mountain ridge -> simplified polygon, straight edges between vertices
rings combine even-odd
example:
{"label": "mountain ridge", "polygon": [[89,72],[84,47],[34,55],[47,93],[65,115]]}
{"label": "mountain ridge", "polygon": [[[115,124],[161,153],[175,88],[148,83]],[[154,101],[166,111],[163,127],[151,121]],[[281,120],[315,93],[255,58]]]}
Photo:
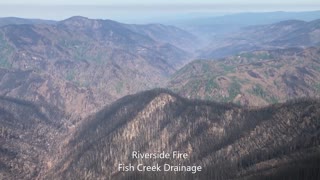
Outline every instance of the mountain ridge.
{"label": "mountain ridge", "polygon": [[[73,178],[82,177],[85,173],[89,178],[138,179],[144,178],[167,179],[192,179],[196,178],[205,179],[209,177],[216,179],[234,178],[239,180],[251,167],[251,171],[256,172],[258,177],[264,177],[264,173],[260,173],[261,168],[262,172],[267,171],[271,167],[276,167],[265,154],[269,154],[279,167],[290,168],[290,164],[277,158],[291,153],[302,153],[304,149],[314,153],[314,157],[319,157],[319,143],[311,133],[317,130],[316,119],[320,115],[317,109],[320,100],[300,100],[258,109],[245,109],[236,105],[197,100],[187,100],[167,90],[158,89],[140,93],[122,98],[96,115],[93,119],[85,123],[66,147],[67,149],[71,148],[69,156],[54,168],[48,177]],[[191,157],[184,164],[202,165],[205,171],[192,176],[187,173],[174,174],[168,173],[142,173],[116,172],[117,163],[135,163],[151,164],[155,161],[136,161],[129,158],[130,151],[138,149],[142,152],[169,152],[176,150],[183,152],[188,152]],[[296,136],[305,131],[305,127],[310,130],[310,136],[306,134],[302,137]],[[241,146],[246,141],[251,142],[252,146],[245,147]],[[242,165],[234,164],[233,158],[238,159]],[[266,156],[255,160],[253,151],[258,153],[257,157]],[[168,160],[167,163],[176,164],[180,161]],[[284,154],[279,154],[278,149],[283,149]],[[87,172],[79,171],[78,168],[87,170]],[[294,177],[289,174],[283,173],[287,177]],[[265,163],[260,168],[257,163]],[[297,156],[293,157],[287,160],[294,160]],[[268,136],[263,136],[263,133],[268,133]],[[262,145],[266,149],[259,149]],[[279,125],[274,125],[277,120]],[[290,142],[284,143],[289,138]],[[276,170],[273,174],[278,175]],[[307,120],[311,124],[306,124]],[[243,175],[236,174],[241,172]]]}

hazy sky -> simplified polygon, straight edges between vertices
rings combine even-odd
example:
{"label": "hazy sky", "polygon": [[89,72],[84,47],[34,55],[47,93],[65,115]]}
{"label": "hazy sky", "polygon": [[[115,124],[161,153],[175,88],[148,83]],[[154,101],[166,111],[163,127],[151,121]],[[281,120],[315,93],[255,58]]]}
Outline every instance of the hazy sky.
{"label": "hazy sky", "polygon": [[0,0],[0,17],[11,17],[34,18],[60,20],[77,15],[84,16],[92,18],[111,19],[127,22],[141,21],[145,21],[156,18],[174,17],[181,17],[190,14],[224,14],[237,12],[282,11],[299,11],[320,10],[320,0],[258,0],[254,1],[250,0],[138,0],[69,0],[52,0],[48,1],[42,0]]}
{"label": "hazy sky", "polygon": [[250,0],[89,0],[91,1],[85,0],[53,0],[49,1],[39,0],[12,0],[8,1],[0,0],[1,4],[38,4],[49,5],[56,4],[63,5],[67,4],[72,5],[78,5],[83,4],[88,5],[104,5],[127,4],[145,4],[149,5],[154,4],[219,4],[252,4],[253,2],[256,4],[316,4],[320,5],[319,4],[318,0],[258,0],[254,1]]}

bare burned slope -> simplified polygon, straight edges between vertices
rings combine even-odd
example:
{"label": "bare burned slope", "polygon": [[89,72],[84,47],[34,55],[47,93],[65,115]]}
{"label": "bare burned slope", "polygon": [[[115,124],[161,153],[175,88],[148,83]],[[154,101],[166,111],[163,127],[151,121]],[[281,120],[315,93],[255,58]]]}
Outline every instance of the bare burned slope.
{"label": "bare burned slope", "polygon": [[0,68],[0,96],[4,96],[9,97],[22,99],[30,101],[36,104],[50,104],[50,106],[54,107],[66,112],[70,115],[77,117],[85,116],[88,114],[93,113],[98,106],[95,102],[91,88],[81,88],[70,82],[61,80],[53,77],[49,75],[40,74],[34,71],[30,70],[9,70]]}
{"label": "bare burned slope", "polygon": [[0,97],[0,179],[34,179],[38,178],[54,164],[54,158],[53,154],[57,155],[57,149],[62,141],[61,137],[66,131],[62,124],[64,114],[45,104],[41,104],[41,109],[34,104],[29,102],[6,97]]}
{"label": "bare burned slope", "polygon": [[[83,178],[92,179],[184,179],[244,179],[249,178],[260,179],[265,176],[275,179],[279,178],[294,179],[312,179],[319,178],[319,129],[320,101],[303,100],[276,105],[261,109],[247,109],[229,104],[218,104],[214,102],[187,100],[165,90],[153,90],[126,97],[121,99],[89,119],[76,134],[72,141],[65,147],[66,151],[65,158],[50,172],[46,178],[57,179],[79,179]],[[171,152],[176,150],[190,154],[190,159],[182,161],[170,159],[171,160],[155,161],[160,164],[169,163],[176,165],[180,163],[187,165],[200,165],[204,167],[204,171],[194,174],[177,172],[179,173],[128,173],[118,172],[117,167],[119,163],[146,164],[153,165],[154,161],[130,159],[130,155],[133,150],[138,150],[142,152]]]}

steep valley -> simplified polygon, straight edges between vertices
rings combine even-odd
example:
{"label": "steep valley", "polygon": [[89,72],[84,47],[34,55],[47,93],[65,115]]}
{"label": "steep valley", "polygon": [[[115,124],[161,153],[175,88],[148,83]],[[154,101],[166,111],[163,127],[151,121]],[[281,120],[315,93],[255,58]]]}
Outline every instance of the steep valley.
{"label": "steep valley", "polygon": [[[202,46],[197,37],[176,27],[157,24],[140,25],[124,24],[109,20],[97,20],[76,16],[62,21],[46,23],[10,24],[0,27],[0,57],[1,77],[4,84],[0,88],[1,95],[34,101],[44,101],[49,102],[69,114],[83,118],[122,97],[129,94],[133,94],[140,91],[160,87],[166,87],[185,97],[215,100],[221,102],[233,102],[244,105],[255,106],[265,105],[300,97],[318,96],[319,92],[318,88],[319,66],[318,60],[319,54],[315,49],[306,47],[318,45],[319,20],[308,22],[300,21],[285,21],[269,25],[247,27],[235,34],[231,34],[221,37],[223,41],[212,39],[222,47],[215,50],[220,53],[229,49],[233,50],[221,56],[230,55],[222,60],[217,61],[214,54],[206,56],[213,61],[194,61],[188,64],[191,60],[199,54],[198,48]],[[259,51],[251,52],[257,48],[242,49],[238,47],[238,43],[245,47],[251,47],[252,41],[265,46],[258,47]],[[6,83],[15,77],[20,78],[14,85],[7,87]],[[21,73],[27,76],[14,76]],[[223,46],[226,42],[230,47]],[[297,49],[301,47],[306,50]]]}

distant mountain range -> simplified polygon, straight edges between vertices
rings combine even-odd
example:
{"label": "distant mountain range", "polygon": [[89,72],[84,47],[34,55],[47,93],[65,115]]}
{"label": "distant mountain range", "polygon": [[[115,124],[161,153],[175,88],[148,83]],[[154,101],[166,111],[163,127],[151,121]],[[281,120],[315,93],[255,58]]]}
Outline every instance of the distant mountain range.
{"label": "distant mountain range", "polygon": [[34,19],[29,19],[13,17],[2,17],[4,18],[0,18],[0,26],[10,25],[14,24],[18,25],[19,24],[52,24],[56,23],[56,21],[50,20]]}
{"label": "distant mountain range", "polygon": [[320,11],[294,12],[287,12],[279,11],[277,12],[259,12],[237,13],[224,15],[214,16],[207,15],[202,17],[187,17],[182,19],[169,21],[170,23],[186,30],[195,34],[199,36],[204,36],[203,40],[209,39],[217,35],[221,36],[222,35],[228,33],[235,32],[239,30],[244,27],[251,26],[264,25],[276,23],[282,21],[293,20],[308,21],[312,21],[320,18]]}
{"label": "distant mountain range", "polygon": [[254,12],[236,13],[216,16],[212,16],[208,15],[203,17],[187,17],[187,19],[174,22],[178,25],[182,24],[186,26],[189,25],[195,27],[199,26],[200,28],[205,26],[213,28],[217,25],[228,25],[235,24],[243,26],[263,25],[276,23],[277,22],[289,20],[293,20],[312,21],[318,19],[320,15],[320,11],[293,12],[275,11],[277,12]]}
{"label": "distant mountain range", "polygon": [[204,48],[199,51],[198,56],[200,58],[215,58],[224,57],[236,54],[242,52],[248,52],[257,50],[280,49],[291,47],[301,47],[320,46],[320,20],[316,20],[308,22],[295,20],[287,20],[289,21],[284,21],[273,24],[247,27],[240,30],[223,36],[217,36],[212,39],[208,46]]}

